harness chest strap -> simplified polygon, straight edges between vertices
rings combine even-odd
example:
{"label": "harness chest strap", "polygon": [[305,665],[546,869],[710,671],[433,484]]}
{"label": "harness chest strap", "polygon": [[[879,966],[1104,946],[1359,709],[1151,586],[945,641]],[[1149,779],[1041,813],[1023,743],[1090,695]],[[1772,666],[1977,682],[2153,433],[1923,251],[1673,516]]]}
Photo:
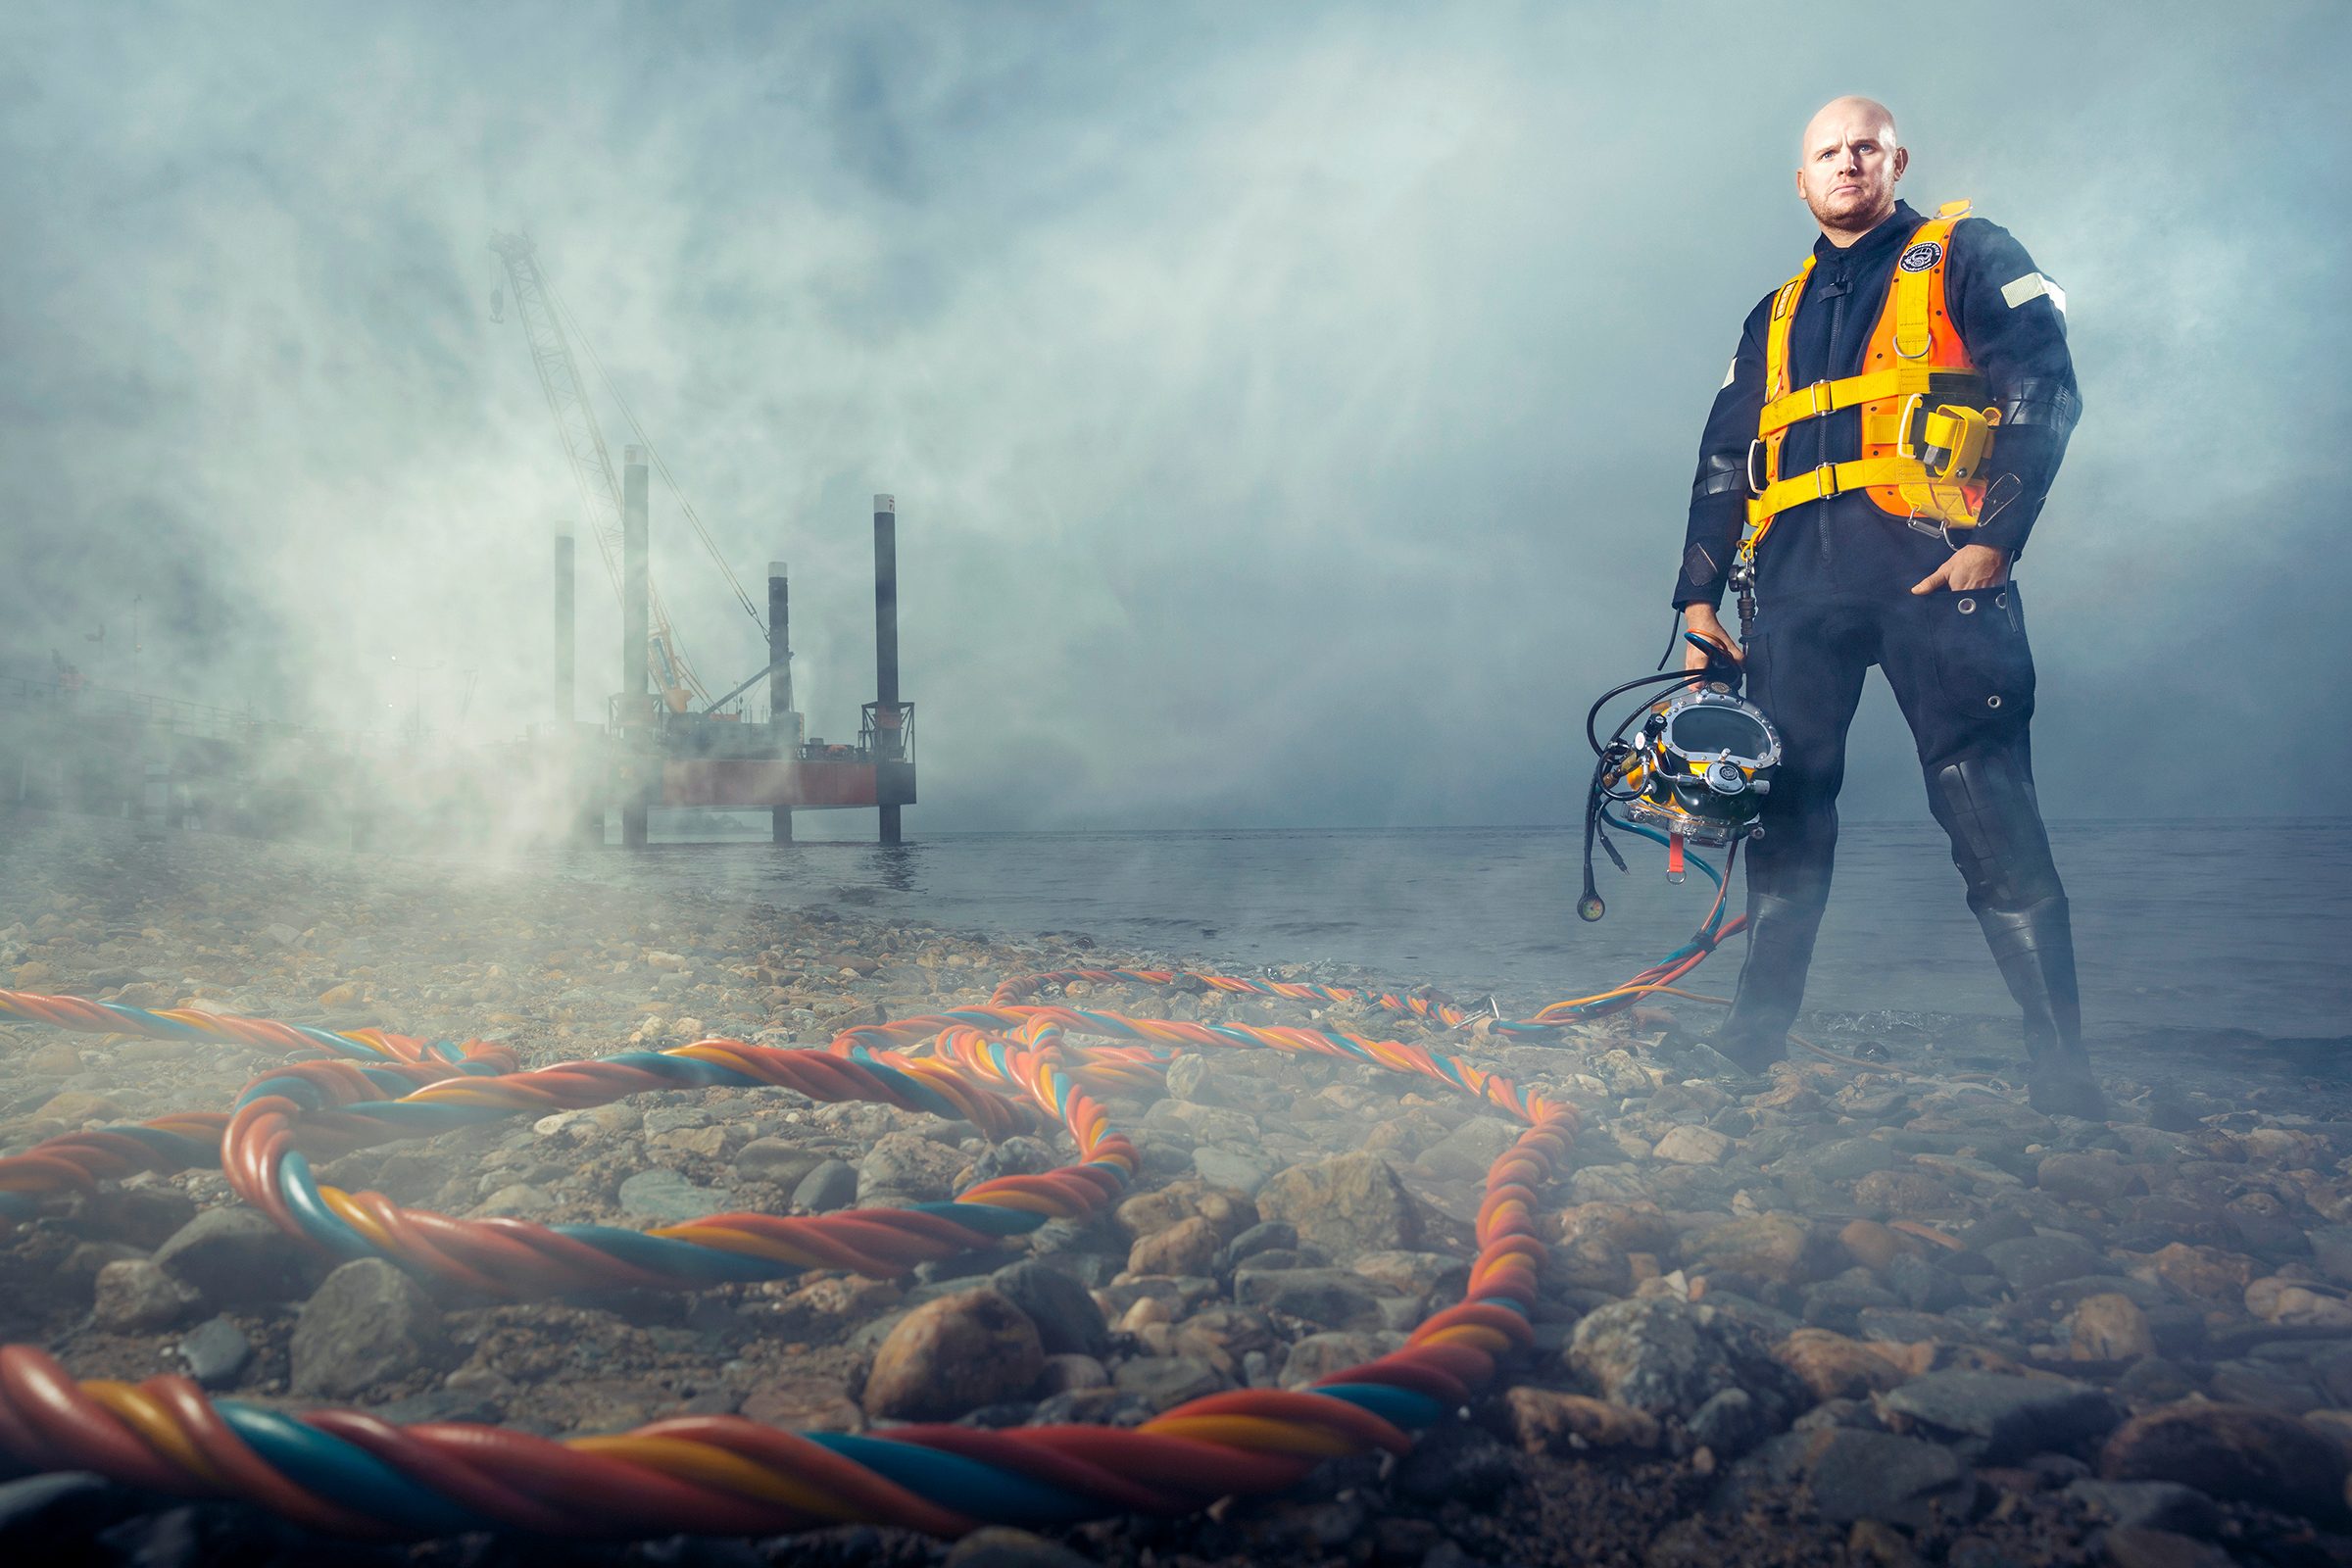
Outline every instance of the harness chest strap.
{"label": "harness chest strap", "polygon": [[[1756,442],[1765,456],[1765,471],[1750,501],[1739,557],[1748,563],[1778,512],[1846,492],[1877,487],[1917,486],[1931,479],[1921,462],[1901,449],[1908,448],[1907,416],[1919,400],[1973,385],[1974,373],[1963,346],[1953,334],[1939,356],[1932,318],[1942,310],[1942,279],[1951,232],[1971,204],[1948,202],[1911,236],[1904,254],[1931,242],[1938,248],[1935,264],[1918,271],[1896,267],[1880,329],[1897,360],[1896,365],[1791,390],[1788,343],[1792,322],[1815,263],[1813,255],[1774,297],[1766,334],[1766,401],[1760,414]],[[1786,432],[1796,423],[1854,408],[1862,409],[1864,449],[1882,449],[1856,461],[1832,464],[1784,479],[1778,468]]]}
{"label": "harness chest strap", "polygon": [[1821,382],[1767,401],[1759,417],[1759,436],[1779,433],[1801,421],[1880,400],[1936,393],[1966,378],[1961,374],[1932,367],[1906,363],[1897,367]]}

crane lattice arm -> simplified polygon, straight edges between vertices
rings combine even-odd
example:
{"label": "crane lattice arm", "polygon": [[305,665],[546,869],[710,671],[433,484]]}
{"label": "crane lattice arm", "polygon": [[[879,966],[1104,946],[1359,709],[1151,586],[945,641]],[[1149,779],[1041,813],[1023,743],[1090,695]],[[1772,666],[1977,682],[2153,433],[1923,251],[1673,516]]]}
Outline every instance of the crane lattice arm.
{"label": "crane lattice arm", "polygon": [[[617,598],[622,588],[622,517],[619,482],[563,324],[563,313],[537,262],[534,242],[525,234],[494,234],[490,246],[506,265],[514,302],[546,399],[559,430],[587,520]],[[645,654],[656,689],[708,697],[684,657],[649,569],[648,595],[652,644]]]}

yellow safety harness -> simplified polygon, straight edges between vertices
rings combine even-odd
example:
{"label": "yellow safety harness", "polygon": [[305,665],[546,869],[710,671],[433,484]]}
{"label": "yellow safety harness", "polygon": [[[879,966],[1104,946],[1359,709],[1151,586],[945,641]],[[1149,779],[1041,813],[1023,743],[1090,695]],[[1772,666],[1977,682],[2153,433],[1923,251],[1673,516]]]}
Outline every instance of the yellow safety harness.
{"label": "yellow safety harness", "polygon": [[[1777,514],[1798,505],[1861,489],[1884,511],[1936,531],[1978,524],[1984,487],[1981,479],[1999,413],[1985,404],[1989,390],[1950,321],[1944,284],[1951,233],[1971,204],[1946,202],[1911,238],[1900,254],[1859,374],[1791,389],[1788,339],[1813,265],[1813,258],[1773,297],[1766,348],[1766,397],[1748,458],[1750,499],[1737,564],[1751,573],[1755,552]],[[1780,468],[1782,446],[1790,427],[1848,409],[1860,409],[1863,456],[1783,478]]]}

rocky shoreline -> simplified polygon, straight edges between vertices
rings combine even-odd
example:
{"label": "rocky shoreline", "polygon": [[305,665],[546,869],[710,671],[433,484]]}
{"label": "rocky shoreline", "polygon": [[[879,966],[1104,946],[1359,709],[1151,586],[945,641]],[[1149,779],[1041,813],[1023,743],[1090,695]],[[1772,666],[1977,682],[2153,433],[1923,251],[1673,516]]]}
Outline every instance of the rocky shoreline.
{"label": "rocky shoreline", "polygon": [[[1759,1085],[1711,1080],[1698,1016],[1644,1009],[1534,1046],[1432,1029],[1379,1009],[1073,983],[1087,1005],[1158,1016],[1323,1025],[1433,1044],[1578,1104],[1585,1127],[1549,1207],[1536,1348],[1467,1413],[1400,1459],[1331,1462],[1293,1494],[1176,1521],[1118,1519],[1043,1539],[991,1531],[951,1548],[903,1532],[853,1527],[788,1540],[547,1549],[486,1540],[339,1548],[340,1560],[922,1563],[1706,1563],[2352,1562],[2352,1117],[2339,1088],[2284,1079],[2242,1097],[2144,1080],[2148,1062],[2105,1060],[2116,1123],[2054,1122],[2025,1107],[2004,1044],[1855,1023]],[[616,1430],[675,1412],[731,1413],[795,1429],[862,1432],[904,1419],[1130,1424],[1217,1389],[1295,1386],[1383,1352],[1460,1293],[1486,1169],[1515,1129],[1425,1081],[1316,1059],[1238,1050],[1184,1057],[1159,1093],[1104,1101],[1144,1155],[1144,1176],[1113,1217],[886,1283],[831,1274],[696,1293],[496,1305],[424,1286],[376,1260],[332,1268],[232,1201],[218,1171],[133,1179],[0,1238],[0,1340],[42,1344],[84,1379],[187,1371],[218,1393],[293,1407],[345,1402],[400,1420],[494,1421],[551,1436]],[[712,1036],[813,1045],[841,1027],[979,1002],[1011,974],[1168,961],[1058,937],[1004,941],[827,911],[730,906],[691,895],[629,896],[558,875],[320,852],[21,816],[0,858],[0,985],[509,1045],[528,1066]],[[987,1176],[1060,1164],[1058,1146],[868,1105],[814,1106],[784,1093],[713,1088],[362,1149],[321,1175],[448,1213],[644,1226],[731,1209],[809,1212],[944,1198]],[[86,1125],[225,1106],[274,1058],[253,1050],[0,1026],[0,1153]],[[240,1506],[167,1506],[83,1483],[0,1484],[0,1544],[18,1554],[74,1541],[89,1561],[295,1560],[317,1544]],[[1280,974],[1344,986],[1373,979],[1319,967]]]}

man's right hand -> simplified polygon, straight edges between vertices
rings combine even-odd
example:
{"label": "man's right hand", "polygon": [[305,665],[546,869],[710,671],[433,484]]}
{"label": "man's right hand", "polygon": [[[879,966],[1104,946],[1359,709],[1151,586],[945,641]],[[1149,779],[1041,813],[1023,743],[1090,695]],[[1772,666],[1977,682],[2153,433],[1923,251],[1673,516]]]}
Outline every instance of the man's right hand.
{"label": "man's right hand", "polygon": [[[1697,635],[1721,648],[1737,661],[1743,659],[1743,653],[1722,625],[1714,610],[1702,603],[1693,603],[1685,608],[1685,623],[1687,631]],[[1683,668],[1687,671],[1699,671],[1707,667],[1708,660],[1701,650],[1686,641],[1683,645]]]}

